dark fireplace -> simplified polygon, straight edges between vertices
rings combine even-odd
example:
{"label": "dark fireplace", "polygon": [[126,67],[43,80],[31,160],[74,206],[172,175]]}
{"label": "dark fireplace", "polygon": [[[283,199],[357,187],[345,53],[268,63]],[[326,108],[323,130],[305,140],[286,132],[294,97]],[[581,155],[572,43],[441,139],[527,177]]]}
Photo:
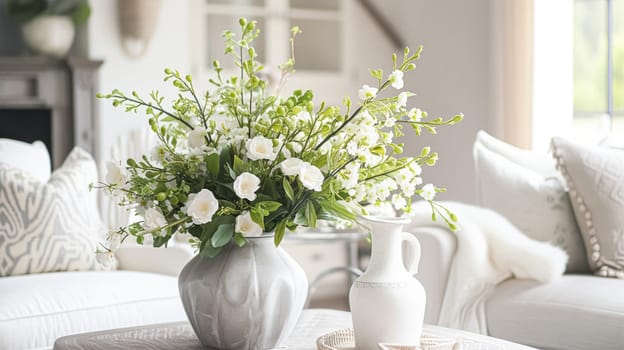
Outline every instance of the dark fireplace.
{"label": "dark fireplace", "polygon": [[43,141],[50,152],[53,168],[60,166],[73,147],[78,146],[97,156],[96,132],[99,124],[98,109],[95,104],[95,95],[97,91],[97,69],[103,62],[74,57],[63,59],[56,59],[39,56],[0,57],[0,137],[30,142],[37,140]]}
{"label": "dark fireplace", "polygon": [[52,135],[52,113],[51,109],[41,108],[35,109],[0,109],[0,138],[6,138],[18,140],[30,143],[39,140],[45,144],[53,160]]}

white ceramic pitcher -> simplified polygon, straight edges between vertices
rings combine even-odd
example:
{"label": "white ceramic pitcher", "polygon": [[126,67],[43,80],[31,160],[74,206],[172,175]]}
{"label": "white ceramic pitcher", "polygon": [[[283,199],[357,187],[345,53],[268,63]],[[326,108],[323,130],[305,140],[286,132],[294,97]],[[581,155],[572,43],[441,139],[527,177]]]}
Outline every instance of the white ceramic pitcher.
{"label": "white ceramic pitcher", "polygon": [[[371,259],[367,270],[355,281],[350,290],[349,297],[353,321],[356,349],[361,350],[378,350],[378,343],[390,343],[410,345],[419,345],[423,326],[426,299],[425,290],[419,281],[411,275],[417,272],[420,255],[420,244],[412,234],[402,232],[403,226],[411,221],[406,218],[386,218],[364,217],[372,229]],[[406,248],[404,255],[402,247]]]}

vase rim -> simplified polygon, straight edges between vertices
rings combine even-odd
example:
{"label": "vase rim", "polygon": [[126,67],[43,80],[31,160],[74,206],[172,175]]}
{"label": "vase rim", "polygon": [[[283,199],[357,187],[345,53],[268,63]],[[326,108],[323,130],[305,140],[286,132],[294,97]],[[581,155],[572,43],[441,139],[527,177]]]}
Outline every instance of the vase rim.
{"label": "vase rim", "polygon": [[370,222],[376,223],[397,224],[408,224],[412,222],[411,218],[405,217],[380,216],[366,215],[361,215],[360,217],[364,220]]}

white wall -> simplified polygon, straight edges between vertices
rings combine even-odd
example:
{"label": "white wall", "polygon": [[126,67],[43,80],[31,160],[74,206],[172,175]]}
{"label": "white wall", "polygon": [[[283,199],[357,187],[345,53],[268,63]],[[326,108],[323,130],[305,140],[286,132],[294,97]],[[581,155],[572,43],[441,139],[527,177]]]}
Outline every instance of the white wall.
{"label": "white wall", "polygon": [[384,2],[383,12],[391,19],[411,48],[416,48],[420,43],[425,47],[415,71],[406,79],[406,88],[418,94],[408,102],[429,112],[429,116],[443,116],[448,117],[461,112],[465,115],[465,120],[455,126],[439,128],[435,136],[405,137],[406,151],[414,155],[425,145],[430,145],[433,150],[439,152],[440,159],[434,168],[424,168],[424,180],[445,188],[449,191],[437,198],[470,202],[475,200],[474,185],[475,181],[472,159],[472,145],[478,129],[492,130],[494,118],[491,97],[492,65],[490,57],[491,47],[490,13],[492,0],[435,0],[393,0]]}
{"label": "white wall", "polygon": [[[414,49],[421,43],[425,46],[418,68],[406,77],[406,87],[418,94],[410,100],[410,105],[417,106],[435,116],[451,116],[460,112],[465,113],[465,120],[456,126],[440,129],[437,136],[406,137],[406,153],[413,156],[425,145],[440,153],[440,160],[434,168],[425,168],[425,180],[449,190],[439,198],[467,201],[474,201],[474,178],[471,151],[472,142],[478,129],[490,130],[493,124],[490,87],[490,0],[474,0],[470,1],[452,0],[389,0],[375,3],[407,41],[408,45]],[[191,7],[187,1],[164,0],[159,25],[146,55],[137,61],[128,57],[122,52],[117,24],[116,2],[108,0],[90,0],[93,8],[88,37],[90,57],[104,59],[105,63],[100,73],[102,91],[107,92],[117,87],[123,91],[136,90],[145,94],[155,87],[162,86],[162,69],[166,66],[190,72],[192,65],[190,45],[194,38],[190,32]],[[353,39],[347,43],[351,58],[347,71],[351,87],[348,91],[335,91],[335,94],[356,96],[358,86],[370,82],[368,67],[379,67],[388,73],[392,51],[396,51],[359,5],[355,1],[349,11],[349,30]],[[128,129],[142,126],[146,121],[142,115],[133,116],[113,107],[106,101],[101,101],[100,150],[107,151],[118,136],[127,135]]]}
{"label": "white wall", "polygon": [[[89,21],[88,40],[89,57],[105,60],[100,72],[100,91],[107,93],[116,88],[128,93],[135,90],[146,97],[152,89],[158,89],[165,93],[175,91],[163,82],[163,69],[167,67],[185,72],[190,71],[190,57],[189,53],[190,43],[193,38],[189,33],[190,6],[183,6],[180,1],[170,0],[163,0],[158,25],[150,44],[144,56],[134,59],[125,54],[122,49],[118,22],[117,1],[105,0],[90,0],[92,8],[92,15]],[[125,112],[123,108],[114,108],[109,100],[101,100],[99,104],[100,116],[98,151],[97,159],[109,159],[108,151],[119,136],[126,137],[132,128],[141,128],[147,125],[147,119],[141,114],[134,115]]]}

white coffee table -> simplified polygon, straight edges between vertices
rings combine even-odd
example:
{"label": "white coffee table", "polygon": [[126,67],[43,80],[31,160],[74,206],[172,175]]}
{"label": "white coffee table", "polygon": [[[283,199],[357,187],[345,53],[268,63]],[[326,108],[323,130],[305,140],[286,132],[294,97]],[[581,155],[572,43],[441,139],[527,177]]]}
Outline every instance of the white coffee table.
{"label": "white coffee table", "polygon": [[[189,323],[182,322],[118,329],[73,335],[60,338],[55,342],[53,350],[114,350],[119,349],[154,350],[176,349],[195,350],[205,350],[196,337]],[[312,350],[316,349],[316,339],[321,335],[339,329],[351,327],[351,316],[349,312],[321,309],[306,309],[302,314],[292,335],[280,348],[291,349]],[[456,339],[461,345],[461,350],[535,350],[529,347],[489,337],[462,331],[435,326],[425,325],[424,331],[432,334]]]}

